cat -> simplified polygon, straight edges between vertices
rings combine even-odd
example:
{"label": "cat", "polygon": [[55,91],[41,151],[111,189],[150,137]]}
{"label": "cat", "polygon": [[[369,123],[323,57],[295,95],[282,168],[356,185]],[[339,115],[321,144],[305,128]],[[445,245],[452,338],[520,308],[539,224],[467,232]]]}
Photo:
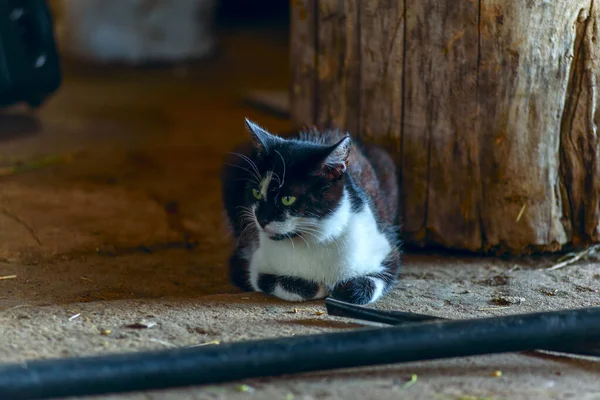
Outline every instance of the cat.
{"label": "cat", "polygon": [[252,138],[229,155],[221,170],[222,196],[226,217],[237,245],[229,261],[230,280],[242,290],[260,292],[293,302],[322,299],[328,297],[355,304],[368,304],[379,300],[394,287],[399,275],[401,263],[401,244],[398,226],[398,200],[399,192],[395,165],[390,155],[379,147],[362,143],[339,130],[308,130],[286,137],[273,134],[246,118],[246,126]]}

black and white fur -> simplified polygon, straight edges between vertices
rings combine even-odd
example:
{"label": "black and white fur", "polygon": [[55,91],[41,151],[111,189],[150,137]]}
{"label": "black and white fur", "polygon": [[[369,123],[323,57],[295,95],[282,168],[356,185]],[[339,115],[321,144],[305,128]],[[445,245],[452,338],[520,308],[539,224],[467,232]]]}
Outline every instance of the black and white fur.
{"label": "black and white fur", "polygon": [[[291,139],[274,135],[250,121],[245,121],[254,141],[243,146],[228,159],[222,171],[223,199],[228,220],[237,243],[230,261],[230,273],[232,281],[243,290],[263,292],[288,301],[302,301],[323,298],[327,296],[357,304],[365,304],[377,301],[394,286],[400,271],[400,242],[398,237],[397,220],[398,190],[394,164],[390,156],[378,147],[362,145],[339,131],[303,132]],[[296,198],[295,203],[286,207],[282,199],[288,195]]]}

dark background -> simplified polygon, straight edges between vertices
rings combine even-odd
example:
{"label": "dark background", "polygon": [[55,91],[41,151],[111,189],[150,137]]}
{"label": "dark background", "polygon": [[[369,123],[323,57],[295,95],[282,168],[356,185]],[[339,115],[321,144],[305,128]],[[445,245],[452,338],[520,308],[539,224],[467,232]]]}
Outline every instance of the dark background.
{"label": "dark background", "polygon": [[280,0],[220,0],[217,13],[217,23],[221,26],[237,26],[246,27],[266,24],[273,25],[288,25],[290,21],[290,1]]}

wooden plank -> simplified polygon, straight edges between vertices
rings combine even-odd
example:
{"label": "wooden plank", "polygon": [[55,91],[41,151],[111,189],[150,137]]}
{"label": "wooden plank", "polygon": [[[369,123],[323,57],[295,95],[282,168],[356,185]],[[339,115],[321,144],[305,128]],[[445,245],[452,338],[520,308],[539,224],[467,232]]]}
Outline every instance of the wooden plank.
{"label": "wooden plank", "polygon": [[320,127],[344,129],[355,135],[359,129],[359,115],[358,111],[360,102],[360,70],[359,9],[357,5],[358,0],[319,0],[317,23],[318,29],[317,60],[318,84],[316,102],[317,107],[316,124]]}
{"label": "wooden plank", "polygon": [[478,3],[468,1],[458,2],[431,0],[407,0],[404,101],[403,154],[404,227],[410,239],[419,243],[432,242],[449,247],[460,247],[475,250],[481,248],[481,234],[479,220],[480,179],[478,164],[477,106],[476,102],[478,30]]}
{"label": "wooden plank", "polygon": [[319,127],[343,127],[391,150],[401,167],[405,239],[416,244],[434,244],[456,249],[505,251],[514,253],[560,249],[565,243],[582,244],[600,241],[600,138],[598,134],[600,34],[599,7],[593,0],[529,0],[525,2],[506,2],[502,0],[469,0],[462,2],[430,0],[345,0],[319,0],[314,20],[317,61],[312,67],[315,86],[311,100],[293,107],[296,115],[308,115],[311,107],[313,119]]}
{"label": "wooden plank", "polygon": [[572,234],[572,241],[576,245],[600,241],[600,140],[598,136],[598,127],[599,122],[597,115],[600,104],[600,93],[598,86],[600,79],[600,66],[597,61],[600,57],[600,44],[597,39],[600,35],[600,8],[597,2],[591,2],[589,8],[580,6],[575,25],[575,37],[572,48],[568,55],[563,59],[563,63],[570,66],[569,82],[561,124],[561,165],[560,172],[562,197],[566,219],[570,224],[566,226],[567,232]]}
{"label": "wooden plank", "polygon": [[482,207],[482,221],[486,238],[485,248],[501,251],[523,252],[535,248],[542,250],[556,250],[569,241],[570,222],[563,209],[566,200],[561,189],[559,149],[568,143],[561,143],[561,123],[565,106],[576,93],[568,90],[569,75],[573,67],[573,48],[577,45],[577,33],[572,27],[582,9],[589,8],[589,0],[581,0],[510,2],[499,0],[481,0],[481,21],[479,87],[478,96],[480,107],[481,166],[483,202]]}
{"label": "wooden plank", "polygon": [[361,57],[360,85],[359,128],[360,135],[366,140],[386,147],[393,155],[399,166],[401,162],[402,125],[402,104],[404,48],[404,0],[382,0],[360,2],[359,18]]}
{"label": "wooden plank", "polygon": [[290,99],[292,124],[295,129],[299,129],[305,126],[312,126],[315,122],[315,102],[317,78],[316,67],[316,51],[315,47],[317,30],[316,20],[317,12],[316,6],[317,0],[291,0],[291,13],[290,66],[291,70]]}

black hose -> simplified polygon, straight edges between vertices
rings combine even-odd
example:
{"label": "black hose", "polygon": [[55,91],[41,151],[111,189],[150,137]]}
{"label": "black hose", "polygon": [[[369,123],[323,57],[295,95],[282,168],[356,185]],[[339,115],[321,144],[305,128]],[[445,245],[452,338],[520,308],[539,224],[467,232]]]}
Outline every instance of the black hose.
{"label": "black hose", "polygon": [[314,371],[487,354],[524,351],[542,348],[552,348],[564,343],[600,342],[600,307],[579,310],[561,311],[470,320],[436,321],[377,329],[363,329],[335,333],[235,343],[216,346],[188,348],[156,352],[147,352],[96,357],[36,361],[0,367],[0,399],[42,399],[73,396],[95,395],[120,392],[159,389],[234,381],[250,378],[275,376]]}
{"label": "black hose", "polygon": [[439,320],[443,318],[429,315],[397,311],[389,311],[369,308],[344,302],[331,298],[327,298],[325,302],[327,311],[329,315],[360,320],[386,324],[391,325],[399,325],[409,323],[421,322]]}
{"label": "black hose", "polygon": [[[443,318],[434,316],[407,312],[379,310],[356,305],[329,298],[326,298],[326,308],[329,315],[391,325],[400,325],[427,321],[442,320],[448,320]],[[566,342],[555,348],[549,349],[539,349],[542,350],[560,352],[579,355],[595,357],[600,357],[600,343],[573,344]]]}

